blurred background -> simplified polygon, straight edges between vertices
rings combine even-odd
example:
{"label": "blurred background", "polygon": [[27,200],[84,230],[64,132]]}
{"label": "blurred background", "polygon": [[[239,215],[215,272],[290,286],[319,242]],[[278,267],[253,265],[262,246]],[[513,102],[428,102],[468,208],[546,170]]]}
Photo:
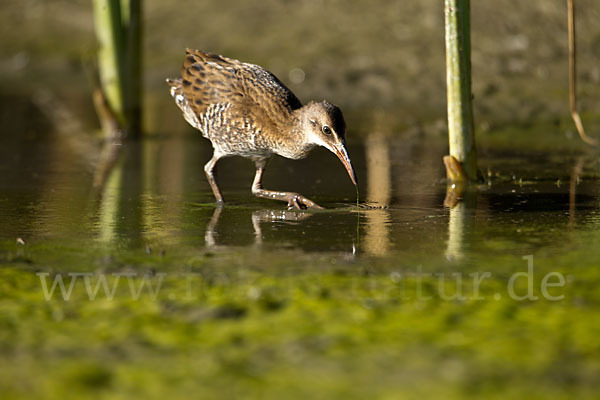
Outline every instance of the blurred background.
{"label": "blurred background", "polygon": [[[437,0],[394,2],[376,0],[371,2],[332,0],[269,0],[250,2],[233,1],[147,0],[144,4],[144,65],[146,130],[150,132],[182,130],[185,124],[175,108],[165,106],[170,101],[164,78],[178,75],[185,47],[202,49],[262,65],[280,77],[303,101],[326,98],[339,105],[348,113],[359,112],[358,120],[368,126],[370,112],[380,110],[390,111],[385,119],[392,118],[403,127],[445,120],[445,92],[443,8]],[[478,1],[472,3],[472,52],[474,105],[478,132],[484,132],[502,124],[529,123],[537,119],[552,119],[568,114],[566,4],[562,1],[533,0],[526,2],[500,0],[495,2]],[[20,130],[45,130],[36,119],[43,116],[35,99],[41,92],[50,91],[87,127],[94,127],[90,88],[82,63],[94,57],[95,43],[91,2],[86,0],[5,0],[0,9],[2,48],[0,59],[0,93],[2,104],[2,125],[5,136],[8,126]],[[595,89],[600,81],[600,27],[596,22],[600,16],[600,7],[592,0],[578,0],[578,25],[580,108],[585,112],[599,105]]]}

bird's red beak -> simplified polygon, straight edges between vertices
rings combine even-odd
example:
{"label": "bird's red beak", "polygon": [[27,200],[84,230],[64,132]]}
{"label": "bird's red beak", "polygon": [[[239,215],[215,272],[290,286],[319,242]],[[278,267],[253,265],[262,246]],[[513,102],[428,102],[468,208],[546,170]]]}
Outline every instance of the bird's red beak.
{"label": "bird's red beak", "polygon": [[344,144],[340,144],[334,146],[334,152],[343,164],[347,171],[350,178],[355,186],[357,186],[357,182],[355,173],[346,149]]}

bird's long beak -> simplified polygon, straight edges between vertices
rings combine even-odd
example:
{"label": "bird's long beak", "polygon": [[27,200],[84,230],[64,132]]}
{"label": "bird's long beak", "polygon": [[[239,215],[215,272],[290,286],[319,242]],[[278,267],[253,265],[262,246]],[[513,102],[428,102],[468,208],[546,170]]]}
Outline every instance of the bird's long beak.
{"label": "bird's long beak", "polygon": [[342,143],[334,145],[334,152],[343,164],[347,171],[350,178],[355,186],[357,186],[357,182],[355,173],[353,168],[348,154],[344,144]]}

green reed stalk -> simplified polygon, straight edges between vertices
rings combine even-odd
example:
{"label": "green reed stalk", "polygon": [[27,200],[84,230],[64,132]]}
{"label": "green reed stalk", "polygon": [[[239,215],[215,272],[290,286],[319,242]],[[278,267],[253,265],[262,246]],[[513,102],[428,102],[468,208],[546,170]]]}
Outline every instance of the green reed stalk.
{"label": "green reed stalk", "polygon": [[94,8],[94,18],[96,35],[98,43],[98,61],[101,87],[109,107],[121,124],[125,121],[124,113],[123,66],[122,60],[124,41],[124,34],[121,23],[121,6],[119,0],[93,0]]}
{"label": "green reed stalk", "polygon": [[93,0],[94,8],[95,29],[98,43],[98,63],[101,88],[109,108],[120,126],[133,136],[137,136],[140,132],[141,118],[141,79],[142,75],[141,66],[141,0]]}
{"label": "green reed stalk", "polygon": [[477,157],[473,125],[471,79],[470,48],[470,0],[445,0],[445,32],[446,54],[447,88],[447,102],[450,155],[460,162],[466,176],[465,180],[476,181],[478,176],[477,171]]}

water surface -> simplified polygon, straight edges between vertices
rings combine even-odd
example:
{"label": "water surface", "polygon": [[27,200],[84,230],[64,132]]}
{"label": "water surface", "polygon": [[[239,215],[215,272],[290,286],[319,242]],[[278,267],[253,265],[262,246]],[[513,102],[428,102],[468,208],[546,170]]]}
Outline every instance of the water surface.
{"label": "water surface", "polygon": [[[504,393],[518,397],[594,398],[597,391],[600,323],[597,267],[600,263],[600,192],[597,155],[574,145],[555,131],[555,145],[515,147],[529,130],[480,137],[480,165],[485,181],[468,189],[453,207],[444,206],[447,188],[441,158],[446,153],[444,135],[394,132],[349,133],[351,156],[360,184],[360,204],[357,208],[354,188],[335,155],[319,149],[301,162],[274,158],[266,171],[265,188],[300,192],[326,208],[317,212],[288,211],[284,203],[254,198],[249,191],[254,173],[252,162],[236,157],[219,163],[218,178],[227,202],[224,208],[217,208],[201,167],[211,157],[211,145],[197,134],[157,134],[123,146],[121,159],[100,189],[93,186],[101,143],[58,133],[9,136],[0,150],[0,325],[0,356],[10,368],[0,374],[0,384],[15,398],[118,398],[186,398],[194,391],[212,398],[380,398],[415,397],[483,398]],[[60,277],[73,291],[69,296],[57,285],[51,297],[47,292]],[[554,286],[543,287],[547,275]]]}
{"label": "water surface", "polygon": [[[266,188],[299,192],[321,204],[327,210],[316,212],[288,210],[284,203],[255,198],[249,191],[254,174],[253,163],[238,156],[222,160],[218,166],[218,180],[227,201],[225,208],[217,208],[202,169],[212,150],[209,143],[198,135],[187,134],[182,136],[158,135],[123,146],[122,159],[100,190],[91,186],[97,155],[79,154],[54,135],[18,142],[19,148],[4,147],[0,171],[0,214],[0,234],[7,242],[19,238],[32,243],[49,240],[91,244],[109,250],[123,247],[168,249],[182,245],[201,250],[217,246],[221,249],[255,246],[265,253],[275,249],[293,249],[308,252],[328,252],[361,256],[401,256],[408,255],[451,257],[476,256],[492,251],[520,254],[561,248],[567,239],[574,240],[597,227],[600,202],[597,178],[598,166],[589,156],[568,154],[508,154],[486,150],[480,162],[486,181],[468,190],[465,200],[453,209],[443,206],[446,193],[445,172],[440,161],[445,152],[442,138],[423,135],[389,136],[376,134],[352,141],[349,150],[358,175],[361,205],[357,209],[354,188],[338,160],[324,149],[315,150],[306,160],[295,161],[274,157],[268,167],[264,183]],[[457,220],[461,220],[459,234],[455,229]]]}

